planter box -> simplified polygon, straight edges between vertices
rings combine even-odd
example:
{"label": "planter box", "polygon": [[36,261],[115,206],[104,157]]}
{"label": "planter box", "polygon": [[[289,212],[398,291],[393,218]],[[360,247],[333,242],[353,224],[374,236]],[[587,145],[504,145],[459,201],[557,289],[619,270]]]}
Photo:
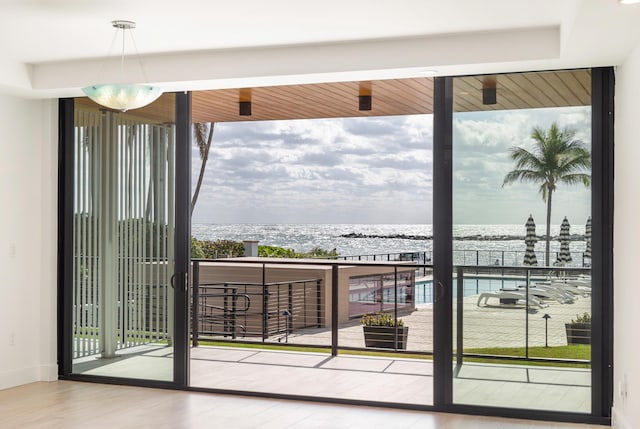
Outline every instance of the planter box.
{"label": "planter box", "polygon": [[591,336],[591,323],[565,323],[568,344],[590,344]]}
{"label": "planter box", "polygon": [[408,332],[408,326],[401,326],[397,327],[397,339],[395,336],[395,327],[381,326],[363,326],[365,341],[365,346],[368,347],[398,349],[404,350],[406,347]]}

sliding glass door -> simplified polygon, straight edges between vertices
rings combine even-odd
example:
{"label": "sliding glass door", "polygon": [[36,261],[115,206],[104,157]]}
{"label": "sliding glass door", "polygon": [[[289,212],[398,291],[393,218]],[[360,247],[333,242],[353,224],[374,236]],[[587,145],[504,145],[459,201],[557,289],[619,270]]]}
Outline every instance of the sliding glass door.
{"label": "sliding glass door", "polygon": [[187,272],[176,268],[176,159],[175,95],[166,94],[150,106],[130,113],[105,110],[86,99],[76,99],[74,104],[73,139],[67,147],[67,208],[70,212],[70,230],[66,235],[71,253],[65,268],[67,287],[71,290],[66,315],[71,340],[70,373],[83,375],[173,382],[176,335],[176,324],[185,323],[176,319],[176,272]]}
{"label": "sliding glass door", "polygon": [[606,421],[611,405],[611,259],[612,197],[610,193],[612,176],[612,70],[595,69],[440,78],[436,81],[435,161],[434,270],[436,292],[436,406],[454,410],[526,417],[582,420],[589,414],[594,421]]}
{"label": "sliding glass door", "polygon": [[569,71],[460,77],[453,80],[453,261],[453,326],[455,361],[453,377],[453,403],[499,407],[591,413],[591,343],[590,338],[592,291],[591,263],[591,75],[589,69]]}

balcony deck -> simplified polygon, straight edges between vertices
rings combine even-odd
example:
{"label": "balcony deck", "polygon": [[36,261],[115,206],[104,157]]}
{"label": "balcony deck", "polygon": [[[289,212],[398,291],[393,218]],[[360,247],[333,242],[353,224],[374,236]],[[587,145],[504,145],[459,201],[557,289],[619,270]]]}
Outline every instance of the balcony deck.
{"label": "balcony deck", "polygon": [[[237,343],[234,347],[202,346],[191,348],[191,385],[195,387],[363,401],[375,401],[421,405],[433,405],[433,361],[427,356],[409,358],[400,354],[389,357],[340,354],[334,358],[328,353],[260,349],[258,344],[251,344],[252,349]],[[457,403],[540,409],[589,413],[590,404],[590,369],[578,368],[544,367],[532,362],[522,365],[464,362],[454,381],[454,399]],[[477,307],[477,296],[464,297],[464,348],[524,346],[525,313],[522,308]],[[76,371],[94,375],[171,379],[172,350],[165,346],[146,347],[107,364],[104,359],[77,364]],[[549,314],[548,345],[566,345],[564,323],[590,308],[590,297],[580,297],[572,304],[550,303],[547,308],[529,313],[529,346],[544,345],[544,320],[541,314]],[[410,328],[408,350],[426,352],[432,351],[433,318],[431,305],[425,305],[402,317]],[[288,338],[291,343],[329,346],[331,342],[331,329],[306,329],[295,332]],[[340,347],[364,347],[362,329],[357,321],[341,325],[337,339]],[[269,342],[271,346],[283,343]]]}

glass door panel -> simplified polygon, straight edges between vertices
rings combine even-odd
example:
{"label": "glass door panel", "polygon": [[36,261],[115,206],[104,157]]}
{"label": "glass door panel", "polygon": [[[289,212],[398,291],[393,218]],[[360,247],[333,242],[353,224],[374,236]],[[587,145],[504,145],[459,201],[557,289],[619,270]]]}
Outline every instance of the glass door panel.
{"label": "glass door panel", "polygon": [[[591,76],[589,70],[459,77],[453,80],[453,261],[453,402],[458,404],[585,413],[591,413],[591,348],[590,344],[591,286],[590,218],[591,214]],[[572,325],[576,334],[569,332]]]}
{"label": "glass door panel", "polygon": [[170,284],[174,271],[175,95],[166,94],[150,106],[127,113],[104,110],[86,99],[76,99],[75,104],[74,133],[73,306],[73,373],[115,377],[173,381],[174,290]]}

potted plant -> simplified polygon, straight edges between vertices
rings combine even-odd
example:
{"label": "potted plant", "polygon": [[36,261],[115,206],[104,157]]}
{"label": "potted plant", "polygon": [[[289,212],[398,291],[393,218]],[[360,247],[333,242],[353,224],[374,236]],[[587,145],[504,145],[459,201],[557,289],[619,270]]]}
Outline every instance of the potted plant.
{"label": "potted plant", "polygon": [[407,338],[408,334],[408,327],[404,323],[402,319],[397,319],[389,313],[374,313],[372,314],[366,314],[361,318],[365,339],[365,346],[369,347],[399,349],[406,349]]}
{"label": "potted plant", "polygon": [[591,315],[585,312],[581,315],[577,315],[576,319],[572,319],[570,323],[565,324],[567,336],[567,344],[590,344],[591,334]]}

